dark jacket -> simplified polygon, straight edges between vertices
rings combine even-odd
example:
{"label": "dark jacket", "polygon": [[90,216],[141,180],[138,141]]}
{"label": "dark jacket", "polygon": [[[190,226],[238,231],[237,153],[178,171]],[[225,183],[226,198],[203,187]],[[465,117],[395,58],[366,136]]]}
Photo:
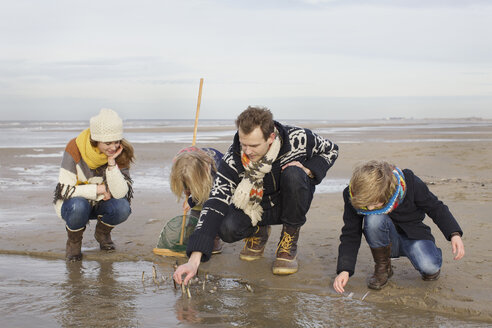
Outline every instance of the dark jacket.
{"label": "dark jacket", "polygon": [[[283,165],[295,161],[299,161],[314,174],[313,183],[319,184],[326,175],[328,169],[332,166],[338,155],[338,146],[327,140],[313,133],[308,129],[283,125],[275,122],[282,144],[277,159],[273,162],[271,172],[265,175],[263,182],[264,192],[261,205],[265,209],[278,205],[281,169]],[[222,159],[209,198],[204,205],[195,231],[190,237],[187,248],[187,255],[190,256],[193,251],[203,252],[202,261],[207,261],[210,257],[213,245],[213,241],[218,232],[223,219],[228,211],[233,192],[244,176],[244,168],[241,161],[239,137],[236,132],[233,143]]]}
{"label": "dark jacket", "polygon": [[[454,232],[459,232],[461,236],[463,233],[460,227],[446,205],[435,196],[428,188],[426,184],[409,169],[404,169],[403,172],[407,188],[404,200],[389,215],[395,226],[398,233],[406,235],[409,239],[420,240],[434,240],[430,227],[424,224],[423,221],[426,214],[432,219],[442,232],[446,239],[450,240],[450,235]],[[351,204],[349,195],[348,186],[343,192],[343,196],[345,204],[343,217],[344,223],[340,239],[337,269],[337,273],[344,271],[349,272],[350,276],[354,273],[358,251],[360,246],[363,229],[363,215],[359,215]]]}

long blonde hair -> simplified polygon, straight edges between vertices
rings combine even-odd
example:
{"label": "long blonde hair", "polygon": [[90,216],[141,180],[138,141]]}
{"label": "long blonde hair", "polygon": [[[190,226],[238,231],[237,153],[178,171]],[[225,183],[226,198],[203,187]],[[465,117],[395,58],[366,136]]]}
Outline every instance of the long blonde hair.
{"label": "long blonde hair", "polygon": [[395,166],[385,161],[372,160],[358,166],[355,168],[350,181],[350,189],[352,194],[351,201],[353,208],[365,208],[368,206],[379,203],[386,204],[392,196],[398,183],[393,173],[393,170]]}
{"label": "long blonde hair", "polygon": [[202,205],[208,199],[212,187],[213,179],[211,171],[216,172],[216,167],[213,159],[205,152],[197,148],[192,151],[178,153],[174,160],[170,176],[170,186],[173,193],[177,196],[179,201],[186,192],[190,193],[194,202],[198,205]]}

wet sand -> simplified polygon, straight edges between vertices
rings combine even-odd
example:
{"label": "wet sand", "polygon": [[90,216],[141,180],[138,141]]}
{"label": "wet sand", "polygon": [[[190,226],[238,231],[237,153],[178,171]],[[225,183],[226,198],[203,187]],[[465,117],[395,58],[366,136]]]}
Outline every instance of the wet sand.
{"label": "wet sand", "polygon": [[[492,124],[481,127],[460,128],[458,134],[455,128],[417,130],[407,127],[400,129],[377,131],[368,130],[365,135],[354,137],[349,134],[321,134],[339,145],[341,155],[326,177],[333,179],[349,179],[353,167],[359,162],[374,159],[385,159],[403,168],[410,168],[428,184],[430,189],[449,206],[464,231],[465,258],[454,262],[450,244],[428,217],[424,222],[430,226],[439,246],[443,251],[443,264],[441,278],[435,282],[423,282],[406,257],[393,261],[395,274],[386,288],[379,292],[366,289],[365,278],[372,272],[373,262],[365,240],[362,241],[355,274],[350,280],[345,295],[353,293],[353,298],[360,299],[365,295],[365,301],[434,312],[442,314],[455,314],[462,318],[492,322],[492,247],[490,243],[491,223],[489,219],[492,196]],[[222,253],[200,267],[200,272],[224,278],[230,277],[246,279],[264,290],[297,291],[339,297],[331,287],[335,275],[339,233],[342,226],[343,199],[340,193],[315,194],[306,225],[301,230],[298,254],[300,268],[298,273],[285,277],[274,276],[270,271],[281,226],[274,227],[263,259],[250,263],[241,262],[237,256],[244,243],[226,244]],[[63,223],[54,213],[51,206],[52,189],[40,188],[34,182],[32,187],[17,193],[2,189],[2,216],[14,215],[11,219],[2,221],[0,232],[0,254],[24,254],[59,259],[63,259],[66,236]],[[128,261],[153,261],[169,269],[176,259],[158,256],[152,253],[162,228],[169,219],[180,214],[180,206],[168,190],[156,188],[136,188],[132,208],[133,212],[128,221],[114,229],[113,239],[117,245],[117,252],[104,253],[99,250],[93,236],[95,224],[91,224],[85,232],[83,243],[84,259],[115,262]],[[178,143],[135,144],[137,162],[132,170],[134,176],[144,176],[148,170],[162,170],[164,174],[176,151],[187,145]],[[3,179],[17,179],[11,168],[15,166],[28,169],[36,164],[58,165],[61,158],[47,157],[40,159],[19,156],[24,154],[39,153],[31,149],[0,149],[2,161],[0,169]],[[215,143],[201,144],[197,146],[211,146],[223,151],[229,146],[228,137]],[[63,149],[42,149],[41,153],[57,153]],[[315,131],[324,127],[318,124],[311,126]]]}

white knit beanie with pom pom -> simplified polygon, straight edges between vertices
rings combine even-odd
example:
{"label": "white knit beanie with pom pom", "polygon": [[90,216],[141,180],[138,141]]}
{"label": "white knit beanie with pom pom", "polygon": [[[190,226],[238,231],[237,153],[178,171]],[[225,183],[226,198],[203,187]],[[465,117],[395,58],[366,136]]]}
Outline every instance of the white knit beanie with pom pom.
{"label": "white knit beanie with pom pom", "polygon": [[100,113],[90,119],[90,127],[91,139],[95,141],[106,142],[118,141],[123,139],[123,124],[122,120],[114,110],[110,109],[101,109]]}

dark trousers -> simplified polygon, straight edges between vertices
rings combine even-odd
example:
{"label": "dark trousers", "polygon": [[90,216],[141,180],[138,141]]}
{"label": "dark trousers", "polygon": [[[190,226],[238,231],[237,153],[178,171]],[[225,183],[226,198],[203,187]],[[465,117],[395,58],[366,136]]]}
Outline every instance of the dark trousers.
{"label": "dark trousers", "polygon": [[[262,220],[257,224],[261,226],[283,224],[289,225],[295,227],[301,227],[306,221],[306,214],[309,210],[315,189],[315,187],[311,180],[300,167],[290,166],[282,171],[280,181],[280,196],[275,206],[265,209],[262,216]],[[251,218],[242,211],[231,204],[227,213],[223,220],[219,231],[219,235],[223,241],[230,243],[249,237],[256,231],[256,227],[252,227]]]}

